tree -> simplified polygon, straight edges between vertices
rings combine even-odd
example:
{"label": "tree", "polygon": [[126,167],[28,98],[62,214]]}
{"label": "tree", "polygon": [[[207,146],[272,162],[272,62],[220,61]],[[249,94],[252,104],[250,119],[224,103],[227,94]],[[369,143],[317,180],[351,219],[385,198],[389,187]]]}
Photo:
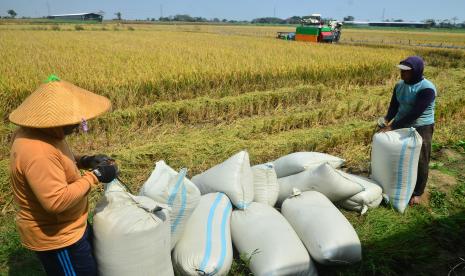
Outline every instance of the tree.
{"label": "tree", "polygon": [[195,22],[207,22],[209,21],[205,18],[201,17],[194,17],[193,20]]}
{"label": "tree", "polygon": [[293,16],[291,17],[287,19],[286,18],[286,23],[291,24],[298,24],[302,23],[302,18],[299,16]]}
{"label": "tree", "polygon": [[254,24],[282,24],[286,23],[286,21],[282,19],[274,17],[266,17],[262,18],[257,18],[252,20],[251,23]]}
{"label": "tree", "polygon": [[455,26],[456,24],[456,20],[457,22],[458,18],[459,17],[455,16],[454,17],[450,19],[453,21],[453,25]]}
{"label": "tree", "polygon": [[196,20],[196,19],[187,14],[178,14],[174,16],[173,21],[190,22],[195,22]]}
{"label": "tree", "polygon": [[10,15],[11,18],[15,18],[17,14],[14,10],[11,9],[6,12]]}
{"label": "tree", "polygon": [[352,16],[350,15],[345,17],[344,16],[343,21],[353,21],[356,19]]}
{"label": "tree", "polygon": [[439,27],[442,28],[448,28],[452,27],[452,25],[449,19],[444,19],[446,20],[442,20],[439,24]]}
{"label": "tree", "polygon": [[117,20],[121,21],[122,19],[122,13],[121,12],[117,12],[118,13],[115,13],[116,18],[117,16]]}
{"label": "tree", "polygon": [[435,20],[436,19],[427,19],[423,21],[425,22],[424,23],[428,24],[430,27],[435,27],[437,24]]}

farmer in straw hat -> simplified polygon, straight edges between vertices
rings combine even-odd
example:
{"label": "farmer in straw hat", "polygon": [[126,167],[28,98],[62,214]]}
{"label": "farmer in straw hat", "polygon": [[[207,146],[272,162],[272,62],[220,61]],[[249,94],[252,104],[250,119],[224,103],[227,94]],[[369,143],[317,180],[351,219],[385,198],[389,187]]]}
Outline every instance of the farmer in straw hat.
{"label": "farmer in straw hat", "polygon": [[423,77],[424,65],[423,60],[417,56],[411,56],[402,61],[396,66],[400,69],[401,79],[394,88],[389,108],[386,116],[385,121],[390,123],[380,131],[387,131],[401,128],[414,127],[423,139],[419,160],[417,180],[413,194],[410,201],[410,205],[420,204],[420,198],[424,192],[428,178],[428,174],[431,151],[431,146],[434,129],[434,119],[435,99],[437,95],[436,89],[433,83]]}
{"label": "farmer in straw hat", "polygon": [[[75,157],[64,138],[78,129],[79,124],[102,114],[112,107],[108,99],[85,90],[51,75],[47,83],[43,84],[34,92],[15,110],[9,116],[10,121],[19,126],[13,137],[10,160],[11,179],[15,201],[19,207],[16,217],[16,222],[22,243],[26,248],[35,251],[48,275],[97,275],[97,269],[92,250],[92,238],[91,229],[87,223],[88,209],[88,193],[100,182],[110,182],[117,177],[117,168],[113,161],[104,155]],[[79,169],[94,169],[81,174]]]}

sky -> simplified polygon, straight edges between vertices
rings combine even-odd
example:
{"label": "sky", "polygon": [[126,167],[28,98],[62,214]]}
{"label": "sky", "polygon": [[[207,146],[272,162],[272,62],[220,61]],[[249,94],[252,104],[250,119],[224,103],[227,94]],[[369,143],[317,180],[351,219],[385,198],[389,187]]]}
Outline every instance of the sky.
{"label": "sky", "polygon": [[314,13],[320,13],[324,17],[329,17],[341,20],[346,16],[353,15],[357,21],[379,21],[383,19],[402,19],[406,21],[419,21],[430,18],[440,20],[458,18],[457,22],[465,22],[465,1],[461,0],[344,0],[322,1],[298,0],[130,0],[21,0],[0,0],[0,16],[6,16],[9,9],[15,10],[18,16],[39,17],[54,14],[85,12],[95,12],[101,10],[105,12],[104,19],[110,19],[115,18],[115,12],[121,12],[123,19],[135,19],[158,18],[162,15],[166,16],[180,14],[188,14],[192,16],[200,16],[210,19],[215,18],[241,20],[249,20],[260,17],[274,17],[287,18],[294,15],[302,16]]}

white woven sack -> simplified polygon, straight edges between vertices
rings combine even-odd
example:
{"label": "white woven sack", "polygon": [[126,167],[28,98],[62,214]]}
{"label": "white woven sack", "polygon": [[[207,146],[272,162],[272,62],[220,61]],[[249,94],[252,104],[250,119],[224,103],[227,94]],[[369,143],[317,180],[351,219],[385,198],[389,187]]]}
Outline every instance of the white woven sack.
{"label": "white woven sack", "polygon": [[245,254],[250,260],[249,268],[255,276],[275,275],[317,275],[317,272],[304,246],[293,229],[283,216],[276,210],[268,205],[254,202],[245,210],[237,210],[233,211],[231,221],[231,230],[233,242],[240,254]]}
{"label": "white woven sack", "polygon": [[[365,214],[369,209],[373,209],[378,207],[381,203],[383,201],[383,197],[382,195],[370,202],[366,203],[361,202],[365,199],[358,197],[355,198],[357,199],[347,199],[336,204],[347,210],[352,211],[360,212],[361,215]],[[362,194],[363,194],[363,192],[362,192],[357,195]]]}
{"label": "white woven sack", "polygon": [[414,128],[405,128],[387,132],[382,132],[375,134],[373,138],[371,158],[372,179],[381,185],[385,194],[396,210],[403,213],[408,205],[416,184],[417,176],[418,162],[422,144],[422,138]]}
{"label": "white woven sack", "polygon": [[234,206],[240,209],[246,208],[248,204],[253,201],[254,196],[253,179],[252,171],[250,167],[249,156],[246,151],[241,151],[228,159],[222,163],[215,166],[200,174],[193,177],[192,180],[198,187],[202,195],[217,192],[223,192],[228,196]]}
{"label": "white woven sack", "polygon": [[279,186],[273,164],[271,163],[257,165],[252,167],[253,176],[254,196],[254,201],[274,206],[278,198],[279,192]]}
{"label": "white woven sack", "polygon": [[169,212],[171,219],[171,248],[173,248],[184,230],[185,224],[196,207],[200,199],[200,192],[194,183],[193,183],[185,177],[187,170],[183,168],[179,174],[162,160],[157,162],[154,170],[148,179],[141,188],[140,194],[151,198],[157,202],[167,204],[170,208]]}
{"label": "white woven sack", "polygon": [[100,275],[122,276],[131,275],[174,275],[170,255],[171,250],[170,243],[170,220],[166,205],[158,204],[148,197],[140,196],[134,196],[126,192],[119,182],[115,180],[107,185],[104,196],[97,205],[93,219],[94,245],[94,251]]}
{"label": "white woven sack", "polygon": [[328,154],[316,152],[295,152],[279,158],[273,162],[278,179],[284,177],[291,175],[299,173],[303,171],[320,165],[323,163],[327,163],[334,168],[338,168],[344,164],[345,160]]}
{"label": "white woven sack", "polygon": [[351,180],[340,171],[335,169],[327,163],[324,163],[315,168],[293,175],[282,178],[278,178],[279,188],[280,190],[278,200],[278,204],[280,204],[287,198],[293,194],[293,189],[296,188],[302,191],[308,191],[313,190],[322,193],[329,198],[333,203],[350,197],[362,191],[363,187],[359,184]]}
{"label": "white woven sack", "polygon": [[197,207],[188,221],[184,232],[174,249],[172,256],[175,269],[180,275],[227,275],[232,265],[233,256],[230,229],[230,222],[232,206],[227,196],[222,193],[211,193],[202,196]]}
{"label": "white woven sack", "polygon": [[363,187],[363,191],[345,200],[341,201],[337,204],[348,210],[360,212],[362,214],[366,213],[366,210],[378,207],[382,200],[382,188],[374,181],[364,177],[346,173],[344,172],[340,172],[346,176],[353,181],[359,184]]}
{"label": "white woven sack", "polygon": [[290,197],[284,201],[281,211],[284,216],[292,226],[306,247],[312,257],[316,262],[329,265],[350,264],[357,262],[361,260],[361,245],[357,234],[352,226],[344,216],[323,194],[313,191],[308,191],[296,196]]}

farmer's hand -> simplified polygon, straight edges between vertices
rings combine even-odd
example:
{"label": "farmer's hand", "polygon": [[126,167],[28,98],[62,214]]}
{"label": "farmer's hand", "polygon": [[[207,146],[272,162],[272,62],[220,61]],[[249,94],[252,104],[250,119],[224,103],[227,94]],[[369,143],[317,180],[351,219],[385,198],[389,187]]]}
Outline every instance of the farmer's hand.
{"label": "farmer's hand", "polygon": [[99,182],[108,183],[112,181],[116,178],[118,174],[118,170],[117,165],[113,162],[105,162],[96,166],[96,168],[92,171],[99,181]]}
{"label": "farmer's hand", "polygon": [[392,128],[389,124],[388,126],[384,126],[386,127],[380,129],[379,132],[387,132],[392,130]]}
{"label": "farmer's hand", "polygon": [[108,162],[112,160],[109,156],[103,154],[99,154],[97,155],[93,155],[89,156],[85,155],[80,158],[77,163],[79,168],[88,169],[94,169],[100,164]]}

